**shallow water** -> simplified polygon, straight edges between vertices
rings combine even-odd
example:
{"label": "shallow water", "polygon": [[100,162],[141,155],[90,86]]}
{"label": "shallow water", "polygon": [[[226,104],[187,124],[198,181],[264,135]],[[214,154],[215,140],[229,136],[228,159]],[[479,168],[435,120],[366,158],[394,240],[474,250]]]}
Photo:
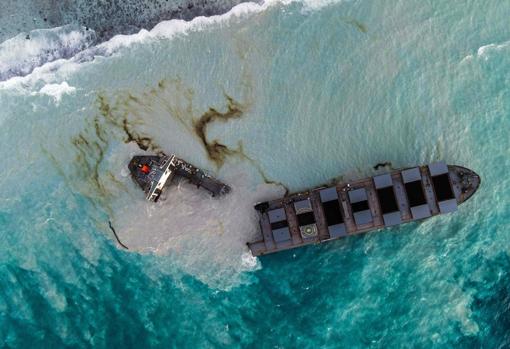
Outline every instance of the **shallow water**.
{"label": "shallow water", "polygon": [[[73,40],[64,40],[68,32],[84,33],[79,27],[42,31],[36,46],[9,41],[0,45],[0,72],[11,71],[0,84],[0,155],[4,160],[0,202],[0,335],[7,347],[223,347],[446,347],[510,347],[509,204],[510,97],[507,91],[510,61],[510,29],[506,24],[504,5],[405,2],[383,3],[364,1],[243,3],[222,16],[159,23],[153,30],[113,38],[96,45],[85,35],[72,34]],[[250,256],[245,243],[258,235],[253,202],[327,182],[336,177],[351,179],[374,174],[373,164],[389,161],[394,168],[440,160],[473,168],[483,179],[478,193],[454,214],[321,245],[302,248],[256,259]],[[209,171],[234,187],[232,194],[217,201],[183,183],[170,189],[160,203],[149,205],[127,174],[127,163],[132,155],[144,153],[132,139],[143,140],[149,151],[170,151]],[[235,105],[238,117],[207,123],[204,137],[193,127],[206,113],[226,114]],[[129,252],[119,247],[107,225],[110,219]],[[52,58],[45,60],[46,44]],[[14,60],[10,48],[19,49]]]}

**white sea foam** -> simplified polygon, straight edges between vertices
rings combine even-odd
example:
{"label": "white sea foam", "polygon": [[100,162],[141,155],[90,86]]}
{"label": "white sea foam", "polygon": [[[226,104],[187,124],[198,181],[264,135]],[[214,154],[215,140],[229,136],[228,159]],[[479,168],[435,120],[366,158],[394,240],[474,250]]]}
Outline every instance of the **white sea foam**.
{"label": "white sea foam", "polygon": [[53,98],[53,99],[57,105],[59,104],[61,99],[64,94],[70,94],[75,92],[76,88],[72,86],[68,86],[70,85],[65,81],[60,84],[47,84],[42,87],[39,91],[39,94],[42,94],[47,95]]}
{"label": "white sea foam", "polygon": [[15,76],[23,76],[32,72],[35,68],[56,60],[62,58],[69,58],[91,46],[95,40],[96,36],[94,32],[83,27],[70,25],[55,28],[35,30],[28,33],[21,33],[14,37],[0,44],[0,80],[6,80]]}
{"label": "white sea foam", "polygon": [[452,318],[460,322],[460,327],[462,331],[465,335],[476,335],[479,331],[479,327],[477,323],[471,318],[472,314],[470,307],[472,301],[471,296],[462,291],[458,286],[454,286],[450,294],[451,302],[452,300],[453,313],[451,314]]}
{"label": "white sea foam", "polygon": [[[143,29],[136,34],[126,35],[117,35],[108,41],[95,46],[90,45],[95,39],[95,32],[82,27],[65,26],[51,29],[37,30],[30,33],[23,33],[0,44],[0,80],[8,80],[0,82],[0,88],[24,90],[42,80],[47,83],[53,83],[58,81],[58,74],[63,67],[91,61],[97,56],[110,56],[122,49],[140,43],[155,39],[170,39],[178,35],[185,35],[190,32],[204,30],[220,23],[224,23],[235,18],[243,19],[250,15],[263,11],[273,4],[279,2],[272,0],[261,4],[249,3],[241,3],[225,14],[208,17],[197,17],[190,21],[178,20],[170,20],[161,22],[150,31]],[[30,40],[25,38],[29,34]]]}
{"label": "white sea foam", "polygon": [[175,254],[177,263],[185,270],[211,286],[222,288],[227,288],[237,283],[241,272],[255,269],[259,267],[257,259],[252,257],[245,243],[258,237],[257,213],[253,208],[253,203],[273,197],[277,197],[283,194],[283,188],[277,185],[260,183],[260,178],[255,178],[249,164],[238,163],[226,165],[223,179],[232,186],[232,192],[221,198],[212,198],[208,193],[185,182],[168,188],[158,203],[147,203],[138,188],[133,188],[136,192],[135,197],[125,197],[116,203],[114,221],[119,238],[131,251],[152,252],[160,255]]}
{"label": "white sea foam", "polygon": [[509,47],[510,45],[510,41],[506,41],[506,42],[499,44],[489,44],[482,46],[477,49],[477,51],[476,55],[472,54],[468,55],[462,59],[461,63],[469,61],[476,57],[477,58],[487,61],[493,53],[497,52]]}
{"label": "white sea foam", "polygon": [[303,11],[306,12],[310,11],[319,10],[323,8],[340,2],[345,1],[346,0],[304,0],[302,1],[303,5]]}
{"label": "white sea foam", "polygon": [[116,35],[110,40],[97,46],[98,50],[106,55],[110,55],[122,48],[128,47],[134,44],[144,42],[151,39],[170,39],[178,35],[185,35],[193,31],[198,31],[208,29],[217,24],[227,22],[233,19],[244,19],[248,16],[261,12],[277,2],[275,1],[268,1],[258,4],[249,2],[240,4],[234,7],[228,12],[222,15],[218,15],[207,17],[201,16],[197,17],[190,21],[178,20],[170,20],[161,22],[155,26],[152,30],[142,30],[136,34],[128,35]]}
{"label": "white sea foam", "polygon": [[486,60],[488,59],[491,52],[498,51],[507,47],[510,45],[510,41],[500,44],[491,44],[483,46],[480,47],[477,51],[477,56],[482,58]]}
{"label": "white sea foam", "polygon": [[273,6],[281,5],[285,6],[294,3],[303,3],[303,11],[316,10],[340,0],[266,0],[261,3],[247,2],[238,4],[225,14],[206,17],[202,16],[196,17],[190,21],[178,20],[170,20],[161,22],[149,31],[144,29],[135,34],[127,35],[117,35],[107,41],[96,46],[91,46],[96,37],[92,30],[81,27],[66,26],[57,28],[36,30],[29,33],[30,41],[25,38],[27,34],[23,33],[0,44],[0,88],[23,90],[29,89],[41,80],[47,83],[54,83],[59,82],[59,74],[64,67],[76,69],[76,64],[93,61],[96,56],[110,56],[122,49],[152,40],[171,39],[178,35],[185,35],[191,32],[211,29],[215,26],[226,24],[233,20],[246,20],[251,16],[264,11]]}

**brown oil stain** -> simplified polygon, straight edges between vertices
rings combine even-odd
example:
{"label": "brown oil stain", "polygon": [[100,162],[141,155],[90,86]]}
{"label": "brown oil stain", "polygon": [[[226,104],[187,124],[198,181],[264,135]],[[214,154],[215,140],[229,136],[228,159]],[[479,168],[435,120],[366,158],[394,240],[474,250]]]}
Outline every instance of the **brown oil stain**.
{"label": "brown oil stain", "polygon": [[99,169],[104,158],[105,150],[108,144],[107,142],[103,142],[100,138],[92,137],[88,134],[87,129],[72,139],[72,143],[77,151],[76,159],[75,160],[82,172],[80,177],[84,175],[91,180],[95,187],[101,192],[105,193],[105,188],[100,178]]}
{"label": "brown oil stain", "polygon": [[[99,110],[101,115],[107,123],[123,131],[124,135],[124,142],[129,143],[134,142],[141,150],[148,151],[152,151],[158,154],[163,153],[162,148],[148,135],[146,135],[135,129],[144,122],[141,119],[134,122],[129,120],[127,112],[124,112],[119,115],[113,112],[117,109],[111,106],[110,105],[105,95],[99,94],[97,99],[99,106]],[[127,99],[134,102],[139,103],[139,99],[131,94],[128,94]],[[99,123],[95,123],[97,129]]]}
{"label": "brown oil stain", "polygon": [[240,119],[243,115],[243,109],[242,105],[229,96],[225,95],[227,102],[227,109],[225,112],[221,112],[211,106],[204,114],[202,114],[198,120],[193,120],[193,130],[195,134],[200,140],[205,149],[209,159],[215,163],[218,169],[224,165],[225,161],[228,156],[235,156],[242,152],[242,149],[234,150],[221,143],[217,140],[208,141],[207,130],[208,125],[217,121],[225,123],[230,120],[235,119]]}
{"label": "brown oil stain", "polygon": [[375,165],[373,167],[374,170],[377,170],[381,168],[386,168],[393,169],[392,163],[387,161],[386,162],[382,162],[378,163]]}
{"label": "brown oil stain", "polygon": [[163,79],[158,82],[156,87],[152,88],[137,98],[133,96],[127,100],[125,104],[128,109],[135,109],[142,108],[142,114],[151,113],[153,105],[161,105],[170,116],[181,124],[187,132],[193,134],[193,127],[192,123],[194,116],[193,106],[194,90],[186,86],[182,81],[180,77],[169,79]]}
{"label": "brown oil stain", "polygon": [[[109,170],[102,168],[105,160],[105,156],[112,142],[120,140],[126,143],[134,143],[141,149],[151,151],[155,153],[162,153],[161,147],[149,136],[138,130],[139,125],[143,124],[142,120],[128,118],[128,113],[122,110],[121,105],[125,99],[116,99],[115,103],[111,103],[105,94],[100,93],[97,97],[98,113],[87,122],[83,130],[70,140],[75,150],[75,170],[73,174],[67,176],[69,181],[78,178],[78,183],[74,183],[73,187],[77,189],[95,205],[98,200],[110,215],[111,209],[108,203],[118,190],[127,191],[126,186]],[[137,99],[133,95],[128,95],[127,99]],[[54,159],[55,164],[59,162]]]}
{"label": "brown oil stain", "polygon": [[[81,188],[77,188],[77,183],[71,180],[77,177],[71,176],[67,173],[63,169],[61,164],[54,155],[50,152],[43,146],[41,147],[43,155],[47,157],[63,180],[67,187],[77,189],[82,193],[82,195],[94,208],[99,209],[98,202],[92,197],[88,191],[83,190],[79,190]],[[112,211],[108,204],[103,206],[108,213]],[[99,231],[103,229],[98,228]]]}
{"label": "brown oil stain", "polygon": [[[264,183],[283,187],[285,190],[284,196],[287,196],[290,192],[289,188],[283,183],[278,181],[272,180],[267,176],[259,162],[258,162],[247,155],[242,151],[242,154],[245,159],[250,162],[250,163],[257,171],[262,178],[264,182]],[[242,150],[242,143],[240,143],[240,149]]]}
{"label": "brown oil stain", "polygon": [[341,18],[341,20],[346,23],[353,26],[354,27],[359,31],[365,34],[369,33],[368,32],[367,26],[363,23],[353,18],[348,17],[345,17]]}
{"label": "brown oil stain", "polygon": [[[280,182],[269,179],[258,162],[246,154],[241,140],[236,148],[231,148],[217,139],[210,140],[208,133],[209,126],[214,123],[223,123],[242,118],[252,102],[249,97],[243,104],[224,92],[225,100],[225,111],[212,106],[196,118],[193,108],[194,91],[190,88],[186,87],[179,78],[160,80],[156,86],[139,95],[128,92],[118,94],[114,97],[110,97],[105,93],[98,93],[96,102],[98,112],[86,125],[84,129],[71,140],[76,153],[75,160],[77,172],[71,179],[77,177],[83,179],[89,189],[83,188],[84,192],[93,199],[101,198],[104,208],[117,189],[128,190],[122,182],[118,180],[114,174],[103,168],[106,154],[112,142],[119,141],[136,144],[139,149],[163,155],[163,149],[154,139],[151,135],[142,131],[147,116],[157,108],[161,106],[191,134],[198,140],[203,147],[208,158],[215,166],[219,170],[229,158],[235,158],[247,161],[256,169],[266,184],[278,185],[284,187],[288,195],[289,189]],[[251,83],[245,83],[244,89],[251,89]],[[88,194],[91,187],[95,194]]]}
{"label": "brown oil stain", "polygon": [[[242,140],[238,142],[238,147],[233,149],[222,143],[218,139],[210,140],[207,134],[208,126],[215,122],[221,122],[225,123],[231,120],[240,119],[245,115],[245,111],[251,106],[252,101],[241,103],[224,91],[226,103],[226,111],[220,111],[215,107],[211,107],[198,118],[193,118],[193,107],[192,98],[194,93],[192,89],[184,87],[180,79],[174,79],[170,81],[164,79],[158,83],[158,89],[163,90],[170,85],[182,95],[185,100],[185,108],[178,108],[172,107],[168,108],[169,114],[182,125],[185,129],[196,137],[200,142],[204,148],[208,157],[215,165],[218,171],[224,165],[228,158],[235,158],[248,161],[257,171],[265,183],[281,186],[285,189],[287,195],[290,191],[283,183],[269,179],[258,162],[245,153]],[[152,88],[151,93],[153,96],[162,92]],[[252,87],[250,83],[245,83],[245,88],[251,91]]]}
{"label": "brown oil stain", "polygon": [[350,23],[354,25],[359,31],[366,34],[368,31],[366,26],[362,23],[358,21],[353,19]]}
{"label": "brown oil stain", "polygon": [[[162,153],[162,148],[149,136],[138,130],[144,121],[140,118],[129,118],[129,113],[123,109],[128,101],[139,101],[137,97],[129,94],[123,98],[116,98],[113,104],[105,94],[99,92],[96,103],[99,112],[89,120],[81,132],[71,139],[71,143],[75,151],[75,169],[72,174],[67,175],[69,181],[74,181],[72,187],[78,190],[94,204],[98,202],[111,214],[111,209],[108,204],[113,196],[120,190],[128,192],[126,186],[110,171],[103,168],[105,156],[112,142],[119,141],[126,143],[134,143],[142,150],[157,153]],[[55,158],[54,163],[58,164]]]}
{"label": "brown oil stain", "polygon": [[[228,158],[236,158],[247,161],[255,168],[266,184],[271,184],[281,186],[285,189],[285,195],[289,194],[289,189],[283,183],[269,179],[258,162],[245,153],[242,140],[238,142],[238,147],[233,149],[222,143],[216,139],[209,141],[207,134],[207,129],[210,124],[216,122],[221,122],[225,123],[231,120],[239,119],[243,117],[245,112],[252,103],[251,99],[244,103],[237,102],[234,98],[224,91],[224,95],[226,100],[226,111],[222,112],[215,107],[211,107],[196,120],[193,116],[193,105],[192,100],[193,94],[193,90],[183,87],[181,79],[176,79],[171,81],[178,91],[182,93],[186,101],[186,108],[170,108],[169,111],[171,116],[182,124],[186,130],[198,138],[200,142],[203,146],[209,159],[216,165],[217,171],[221,168]],[[158,85],[158,89],[164,89],[168,86],[168,82],[161,80]],[[247,82],[242,85],[251,92],[252,87],[251,83]],[[249,74],[244,70],[245,80],[250,81]],[[187,120],[191,120],[191,127]],[[158,93],[153,90],[152,94]]]}

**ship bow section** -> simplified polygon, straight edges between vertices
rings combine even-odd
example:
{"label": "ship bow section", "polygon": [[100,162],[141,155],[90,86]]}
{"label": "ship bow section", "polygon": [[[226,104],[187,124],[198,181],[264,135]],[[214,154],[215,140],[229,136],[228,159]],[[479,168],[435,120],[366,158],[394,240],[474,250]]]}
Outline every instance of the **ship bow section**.
{"label": "ship bow section", "polygon": [[458,203],[460,204],[466,201],[473,196],[478,189],[481,183],[481,179],[479,175],[472,170],[461,166],[455,165],[450,165],[449,168],[450,177],[451,177]]}

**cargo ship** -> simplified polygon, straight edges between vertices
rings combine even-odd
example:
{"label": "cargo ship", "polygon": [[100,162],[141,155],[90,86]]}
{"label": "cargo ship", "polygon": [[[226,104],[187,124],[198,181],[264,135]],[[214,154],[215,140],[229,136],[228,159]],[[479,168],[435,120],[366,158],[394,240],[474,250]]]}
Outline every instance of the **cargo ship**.
{"label": "cargo ship", "polygon": [[229,193],[231,188],[227,185],[214,178],[204,171],[185,161],[173,155],[166,155],[144,155],[134,156],[128,165],[129,170],[133,179],[142,189],[145,192],[147,201],[157,202],[159,199],[165,187],[177,182],[182,179],[186,179],[191,183],[208,191],[214,197],[223,195]]}
{"label": "cargo ship", "polygon": [[287,196],[273,201],[258,203],[255,207],[259,214],[260,236],[259,240],[247,244],[254,257],[299,247],[338,239],[344,237],[427,218],[456,211],[458,206],[470,198],[477,190],[482,180],[473,170],[439,161],[432,164],[402,169],[364,179],[341,183],[328,187],[321,187]]}

